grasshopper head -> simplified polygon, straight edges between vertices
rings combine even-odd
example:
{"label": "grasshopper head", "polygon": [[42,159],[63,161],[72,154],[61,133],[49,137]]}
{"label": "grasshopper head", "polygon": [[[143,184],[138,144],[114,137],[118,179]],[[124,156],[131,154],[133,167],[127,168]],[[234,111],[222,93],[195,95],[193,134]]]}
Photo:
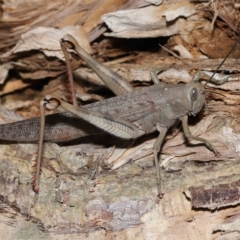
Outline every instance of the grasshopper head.
{"label": "grasshopper head", "polygon": [[184,97],[186,106],[189,112],[189,115],[195,115],[200,111],[203,106],[205,102],[205,94],[204,87],[202,84],[198,83],[191,82],[191,83],[186,84],[186,87],[184,93]]}

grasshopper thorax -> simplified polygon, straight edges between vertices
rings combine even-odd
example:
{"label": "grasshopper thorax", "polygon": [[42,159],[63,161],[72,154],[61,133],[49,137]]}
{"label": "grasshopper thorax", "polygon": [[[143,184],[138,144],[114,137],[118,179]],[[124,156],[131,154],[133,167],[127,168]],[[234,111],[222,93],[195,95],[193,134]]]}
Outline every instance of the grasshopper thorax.
{"label": "grasshopper thorax", "polygon": [[205,102],[205,94],[204,87],[202,84],[193,82],[189,82],[191,83],[187,83],[186,86],[184,93],[184,97],[185,103],[189,113],[189,115],[195,115],[200,111],[203,106]]}

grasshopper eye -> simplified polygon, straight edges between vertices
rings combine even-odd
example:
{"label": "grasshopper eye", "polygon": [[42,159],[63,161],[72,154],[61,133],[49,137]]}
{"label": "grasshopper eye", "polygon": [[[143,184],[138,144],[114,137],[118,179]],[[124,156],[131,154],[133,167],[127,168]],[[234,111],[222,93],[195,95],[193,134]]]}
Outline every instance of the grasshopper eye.
{"label": "grasshopper eye", "polygon": [[196,101],[198,96],[198,93],[196,88],[192,88],[190,95],[190,97],[192,101]]}

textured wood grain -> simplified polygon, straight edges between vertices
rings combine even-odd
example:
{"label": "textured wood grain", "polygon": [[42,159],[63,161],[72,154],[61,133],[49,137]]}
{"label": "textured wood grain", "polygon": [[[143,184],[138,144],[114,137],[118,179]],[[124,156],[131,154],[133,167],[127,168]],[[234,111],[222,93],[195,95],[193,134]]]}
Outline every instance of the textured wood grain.
{"label": "textured wood grain", "polygon": [[[240,221],[239,186],[240,167],[239,80],[240,64],[239,59],[228,59],[222,67],[220,73],[231,74],[230,82],[222,86],[208,87],[206,106],[200,114],[190,120],[191,129],[193,133],[209,140],[221,152],[221,157],[217,158],[204,146],[195,142],[187,142],[179,128],[173,129],[168,135],[160,157],[165,168],[163,172],[163,185],[165,194],[162,200],[157,199],[156,175],[153,163],[152,148],[156,135],[141,138],[133,144],[113,139],[107,135],[96,136],[65,146],[61,146],[51,143],[45,144],[40,185],[40,193],[37,199],[31,187],[32,160],[36,151],[36,144],[18,144],[0,143],[0,223],[2,239],[56,239],[60,240],[71,239],[192,239],[240,239],[239,228]],[[234,3],[229,3],[225,9],[225,1],[218,1],[217,11],[213,7],[217,1],[190,1],[196,8],[196,14],[184,19],[185,24],[181,24],[168,43],[169,50],[180,44],[195,57],[205,55],[209,57],[224,57],[235,40],[235,34],[238,24],[238,8],[234,9]],[[5,52],[18,42],[21,34],[36,26],[61,27],[74,24],[85,25],[89,31],[100,22],[101,13],[112,9],[99,7],[100,1],[91,2],[85,1],[84,5],[78,5],[78,1],[71,1],[60,2],[40,1],[38,9],[30,4],[25,7],[15,7],[3,5],[2,32],[4,37],[0,47],[1,52]],[[136,39],[131,50],[131,41],[106,41],[102,35],[98,43],[94,47],[100,60],[108,61],[112,59],[111,48],[117,46],[124,55],[133,51],[131,63],[115,65],[112,68],[135,85],[149,85],[151,81],[149,70],[173,64],[172,69],[159,75],[161,81],[174,83],[190,81],[194,71],[201,70],[216,70],[222,59],[201,59],[178,60],[155,51],[159,44],[158,39],[154,43],[155,52],[146,50],[153,42],[147,41],[138,48],[134,48],[141,42]],[[6,63],[11,70],[5,86],[0,91],[0,96],[36,83],[36,79],[55,78],[48,86],[49,90],[45,90],[40,93],[41,97],[49,93],[64,92],[59,75],[66,71],[58,59],[46,57],[42,52],[31,51],[23,54],[13,54],[7,58],[1,58],[2,63]],[[86,80],[87,84],[80,87],[78,92],[84,102],[83,92],[88,100],[107,98],[100,90],[104,84],[90,71],[82,68],[75,72],[75,76]],[[26,107],[36,92],[28,92],[30,89],[9,97],[12,101],[3,107],[15,104],[13,109]],[[92,42],[107,29],[100,25],[87,34]],[[25,110],[25,116],[36,116],[38,100],[32,108]],[[128,7],[144,6],[147,1],[129,1]],[[0,118],[1,123],[10,122],[4,111],[1,107]],[[186,1],[177,1],[169,0],[162,3],[168,5],[186,3]],[[74,58],[71,65],[75,69],[81,64]],[[126,1],[117,1],[118,6],[122,5]],[[238,48],[234,53],[238,58],[239,52]],[[130,31],[133,37],[137,36],[134,31]],[[107,5],[112,5],[112,1],[106,1]],[[8,97],[1,97],[3,103]],[[9,117],[13,121],[19,120]],[[18,17],[24,14],[24,18]]]}

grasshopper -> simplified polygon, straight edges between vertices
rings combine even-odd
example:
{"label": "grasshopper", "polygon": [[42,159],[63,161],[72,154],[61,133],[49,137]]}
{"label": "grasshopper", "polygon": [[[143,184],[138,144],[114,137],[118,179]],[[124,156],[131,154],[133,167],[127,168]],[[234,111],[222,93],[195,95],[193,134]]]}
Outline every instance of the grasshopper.
{"label": "grasshopper", "polygon": [[[46,96],[41,103],[41,109],[58,109],[63,113],[57,113],[46,116],[42,113],[41,118],[35,118],[8,124],[0,125],[0,139],[3,140],[23,142],[37,142],[39,139],[39,127],[40,129],[40,144],[36,170],[33,185],[33,190],[38,193],[39,189],[40,159],[42,149],[41,141],[63,142],[75,139],[98,132],[103,131],[123,139],[135,139],[158,130],[159,134],[153,146],[153,153],[157,175],[157,184],[158,194],[161,199],[163,195],[161,188],[161,178],[158,157],[163,141],[168,130],[178,122],[182,121],[183,131],[188,139],[196,140],[205,144],[216,156],[220,156],[219,152],[205,139],[194,136],[191,133],[188,126],[188,116],[191,115],[195,116],[202,108],[205,102],[205,93],[204,86],[198,82],[203,74],[202,72],[197,72],[190,83],[184,84],[164,84],[159,81],[155,72],[151,73],[154,85],[136,90],[121,76],[98,62],[81,48],[73,36],[67,34],[60,40],[61,46],[79,55],[95,72],[103,81],[117,96],[115,97],[80,107],[69,104],[54,96]],[[212,82],[217,82],[213,78]]]}

